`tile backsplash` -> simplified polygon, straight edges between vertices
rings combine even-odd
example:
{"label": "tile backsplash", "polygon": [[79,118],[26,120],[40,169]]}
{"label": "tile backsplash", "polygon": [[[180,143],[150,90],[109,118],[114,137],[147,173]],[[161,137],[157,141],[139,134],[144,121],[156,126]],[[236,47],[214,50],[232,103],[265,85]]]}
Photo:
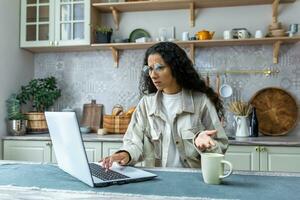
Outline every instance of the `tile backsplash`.
{"label": "tile backsplash", "polygon": [[[138,103],[139,99],[139,78],[143,64],[143,59],[145,50],[132,50],[120,51],[119,67],[114,67],[111,51],[104,51],[83,52],[51,53],[41,53],[35,54],[35,77],[38,78],[49,76],[55,76],[62,91],[62,95],[52,110],[60,110],[67,107],[74,108],[80,117],[84,103],[88,103],[93,99],[104,105],[105,113],[111,113],[112,107],[116,104],[121,104],[126,109]],[[278,65],[272,63],[273,53],[272,45],[246,46],[218,47],[206,48],[197,48],[195,52],[195,65],[198,72],[205,76],[208,74],[210,78],[211,86],[215,88],[216,71],[233,70],[279,70],[279,73],[268,76],[260,74],[246,74],[238,75],[228,74],[225,81],[235,89],[232,98],[240,98],[246,102],[259,90],[266,87],[280,87],[290,92],[296,99],[299,105],[300,93],[300,44],[281,45]],[[227,128],[229,132],[233,131],[232,115],[228,112],[227,117],[229,126]],[[298,125],[289,135],[300,135],[300,127],[298,122]],[[225,105],[232,99],[224,99]],[[225,79],[225,75],[221,75],[222,83]]]}

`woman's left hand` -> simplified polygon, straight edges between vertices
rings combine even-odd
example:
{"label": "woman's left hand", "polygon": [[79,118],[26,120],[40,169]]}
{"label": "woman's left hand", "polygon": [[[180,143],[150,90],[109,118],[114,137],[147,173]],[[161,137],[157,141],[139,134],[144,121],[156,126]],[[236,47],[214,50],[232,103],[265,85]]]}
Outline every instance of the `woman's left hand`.
{"label": "woman's left hand", "polygon": [[195,144],[200,151],[205,151],[205,150],[210,148],[214,146],[215,146],[215,142],[213,141],[212,137],[216,135],[217,131],[218,130],[207,130],[205,131],[204,131],[199,134],[198,135],[196,139],[195,140]]}

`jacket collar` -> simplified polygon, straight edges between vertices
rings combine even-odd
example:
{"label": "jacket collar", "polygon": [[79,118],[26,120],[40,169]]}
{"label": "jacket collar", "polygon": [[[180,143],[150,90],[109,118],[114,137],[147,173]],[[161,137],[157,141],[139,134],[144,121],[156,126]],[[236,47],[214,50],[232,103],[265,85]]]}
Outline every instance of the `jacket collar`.
{"label": "jacket collar", "polygon": [[[194,113],[194,104],[193,100],[192,91],[191,90],[187,90],[183,88],[182,91],[182,109],[180,113],[185,112]],[[154,101],[150,109],[149,110],[149,115],[153,115],[154,114],[158,116],[162,115],[161,114],[162,108],[161,110],[162,104],[161,106],[162,98],[162,91],[157,91],[153,98],[154,98]]]}

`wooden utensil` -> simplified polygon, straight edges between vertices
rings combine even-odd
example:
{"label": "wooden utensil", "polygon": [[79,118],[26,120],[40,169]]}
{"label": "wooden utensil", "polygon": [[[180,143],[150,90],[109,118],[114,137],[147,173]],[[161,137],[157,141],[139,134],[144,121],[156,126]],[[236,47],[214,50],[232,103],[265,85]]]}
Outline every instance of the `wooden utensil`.
{"label": "wooden utensil", "polygon": [[220,88],[220,80],[221,82],[219,74],[217,74],[216,79],[216,91],[219,97],[220,93],[219,92]]}
{"label": "wooden utensil", "polygon": [[265,135],[274,136],[280,136],[286,134],[294,128],[297,122],[298,114],[298,109],[296,101],[291,94],[280,88],[269,87],[271,88],[265,88],[259,91],[251,98],[250,102],[252,106],[256,107],[258,122],[259,120],[259,131]]}

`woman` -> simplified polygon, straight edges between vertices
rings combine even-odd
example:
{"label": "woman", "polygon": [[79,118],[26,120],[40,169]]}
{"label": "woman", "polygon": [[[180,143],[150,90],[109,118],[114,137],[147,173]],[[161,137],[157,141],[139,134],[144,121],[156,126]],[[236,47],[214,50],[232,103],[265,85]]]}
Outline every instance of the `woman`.
{"label": "woman", "polygon": [[205,83],[198,75],[191,61],[186,54],[185,51],[174,43],[168,42],[161,42],[149,48],[146,52],[144,62],[144,75],[142,73],[140,89],[145,96],[141,99],[135,111],[123,140],[123,146],[119,151],[108,157],[104,158],[102,163],[103,167],[110,168],[113,162],[118,162],[122,165],[133,165],[138,162],[144,161],[145,166],[176,167],[187,167],[200,168],[201,164],[200,160],[202,152],[210,152],[225,153],[228,145],[228,140],[219,119],[223,116],[223,109],[221,101],[216,93],[209,87]]}

